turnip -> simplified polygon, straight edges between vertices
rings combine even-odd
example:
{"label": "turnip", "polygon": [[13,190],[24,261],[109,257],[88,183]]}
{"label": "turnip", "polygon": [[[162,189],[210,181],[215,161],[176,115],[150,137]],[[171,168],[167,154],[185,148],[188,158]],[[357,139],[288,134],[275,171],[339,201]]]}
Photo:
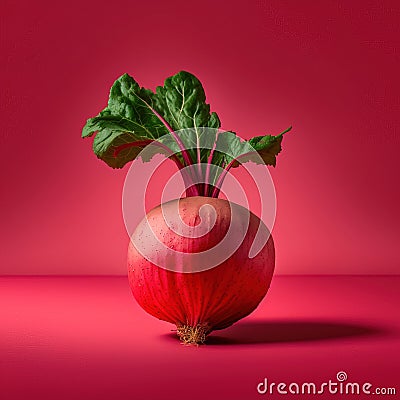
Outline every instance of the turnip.
{"label": "turnip", "polygon": [[127,73],[119,78],[112,87],[108,105],[99,115],[88,120],[81,136],[86,137],[96,134],[93,144],[95,154],[113,168],[121,168],[127,163],[139,157],[146,163],[154,154],[143,151],[149,144],[159,152],[174,161],[180,172],[185,186],[185,194],[180,198],[160,205],[149,212],[137,226],[131,238],[128,250],[128,276],[133,295],[141,307],[151,315],[176,325],[178,335],[184,344],[202,344],[211,331],[225,328],[251,313],[265,296],[270,285],[274,269],[275,255],[273,240],[268,228],[257,216],[238,204],[218,198],[223,183],[230,169],[249,161],[275,166],[283,136],[290,128],[278,135],[257,136],[245,142],[232,132],[221,131],[219,118],[205,102],[205,93],[199,80],[188,72],[181,72],[165,80],[164,87],[158,87],[155,93],[140,87]]}

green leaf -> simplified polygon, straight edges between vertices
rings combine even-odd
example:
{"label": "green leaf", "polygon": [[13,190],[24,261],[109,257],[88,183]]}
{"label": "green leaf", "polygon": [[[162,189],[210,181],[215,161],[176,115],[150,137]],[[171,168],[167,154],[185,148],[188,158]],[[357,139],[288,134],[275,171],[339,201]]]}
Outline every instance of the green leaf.
{"label": "green leaf", "polygon": [[144,142],[134,141],[132,134],[108,129],[102,129],[95,137],[93,143],[93,149],[95,154],[112,168],[122,168],[126,163],[135,159],[142,150],[148,143]]}
{"label": "green leaf", "polygon": [[253,138],[249,140],[249,144],[254,148],[261,157],[263,161],[266,165],[276,166],[276,157],[281,150],[281,144],[283,136],[282,135],[276,136],[267,135],[265,136],[258,136]]}
{"label": "green leaf", "polygon": [[218,116],[216,112],[212,112],[208,121],[208,123],[206,126],[210,128],[216,128],[216,129],[220,128],[221,124]]}
{"label": "green leaf", "polygon": [[110,91],[108,106],[95,117],[88,120],[82,131],[82,137],[89,137],[97,132],[93,144],[93,150],[96,155],[110,166],[114,168],[121,168],[128,162],[133,160],[148,143],[168,133],[168,129],[153,108],[154,93],[139,86],[130,75],[124,74],[113,85]]}
{"label": "green leaf", "polygon": [[168,133],[168,130],[159,117],[154,107],[155,97],[154,93],[147,89],[141,87],[136,83],[134,79],[127,74],[124,74],[114,83],[111,89],[108,105],[108,109],[112,115],[121,117],[131,122],[134,126],[133,133],[147,139],[156,139]]}
{"label": "green leaf", "polygon": [[206,98],[204,90],[199,80],[193,75],[185,71],[181,71],[175,75],[166,79],[163,87],[159,86],[156,90],[157,95],[155,99],[155,103],[156,107],[173,129],[178,130],[188,128],[209,127],[216,128],[220,128],[220,122],[216,113],[210,113],[210,106],[205,102]]}
{"label": "green leaf", "polygon": [[[284,131],[280,134],[276,136],[268,135],[262,136],[258,136],[254,137],[248,141],[249,145],[259,154],[263,161],[267,165],[276,166],[276,156],[282,151],[281,145],[284,134],[290,131],[292,128],[291,126]],[[240,159],[241,162],[246,162],[246,156]],[[251,160],[254,161],[254,158]]]}
{"label": "green leaf", "polygon": [[241,140],[237,135],[232,132],[224,132],[218,136],[217,148],[219,149],[219,153],[216,158],[217,158],[221,164],[221,158],[226,165],[232,163],[231,167],[236,167],[244,163],[251,161],[255,163],[276,166],[276,157],[281,150],[281,144],[283,136],[286,132],[290,131],[291,127],[276,136],[269,135],[261,136],[257,136],[245,141]]}
{"label": "green leaf", "polygon": [[[166,79],[163,87],[159,86],[156,90],[157,95],[155,101],[155,106],[163,116],[173,130],[178,131],[187,128],[194,128],[189,133],[188,141],[196,147],[200,148],[200,161],[196,150],[188,150],[194,162],[206,162],[210,150],[203,148],[199,143],[205,139],[202,136],[204,132],[200,128],[205,127],[216,128],[220,128],[220,121],[216,112],[210,113],[210,106],[206,102],[206,97],[205,92],[199,80],[193,75],[185,71],[181,71],[175,75]],[[194,137],[191,136],[195,133]]]}
{"label": "green leaf", "polygon": [[[219,133],[217,141],[216,151],[213,158],[213,163],[220,166],[225,166],[229,164],[234,160],[254,150],[250,146],[246,141],[244,141],[232,131],[224,131]],[[233,166],[239,165],[237,162]]]}
{"label": "green leaf", "polygon": [[[202,127],[219,128],[220,122],[216,113],[210,113],[210,107],[205,102],[205,93],[198,79],[188,72],[181,72],[165,80],[165,87],[158,87],[156,94],[146,88],[141,88],[133,78],[126,73],[116,80],[111,89],[107,107],[95,117],[88,120],[82,131],[82,137],[89,137],[97,133],[93,145],[95,154],[113,168],[120,168],[128,162],[136,158],[143,147],[137,146],[136,150],[132,147],[137,142],[158,140],[169,133],[168,124],[174,131],[193,127],[195,134],[181,135],[188,147],[204,142]],[[201,161],[206,162],[209,150],[202,148],[200,152],[201,156]],[[197,151],[191,151],[193,160],[197,162]],[[175,152],[178,147],[171,142],[171,147]],[[122,150],[118,151],[119,146],[125,146]],[[159,152],[165,154],[161,147]],[[133,144],[128,148],[129,143]]]}
{"label": "green leaf", "polygon": [[106,108],[97,116],[88,120],[82,131],[82,137],[88,137],[92,136],[95,132],[107,129],[122,132],[130,132],[133,134],[135,126],[133,122],[125,118],[119,117],[121,116],[112,115],[110,111]]}

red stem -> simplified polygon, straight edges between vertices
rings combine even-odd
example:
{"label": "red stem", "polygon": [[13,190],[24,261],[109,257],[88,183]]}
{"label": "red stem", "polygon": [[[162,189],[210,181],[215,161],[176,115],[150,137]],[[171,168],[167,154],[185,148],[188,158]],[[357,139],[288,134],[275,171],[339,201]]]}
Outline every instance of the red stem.
{"label": "red stem", "polygon": [[187,164],[188,165],[192,165],[193,163],[190,156],[184,146],[182,141],[169,124],[153,107],[142,98],[141,98],[134,93],[151,111],[153,113],[157,116],[157,117],[163,124],[174,138],[176,141],[182,153],[184,159]]}
{"label": "red stem", "polygon": [[217,182],[216,183],[211,197],[217,198],[219,194],[222,184],[228,172],[234,163],[235,161],[236,163],[237,159],[233,159],[224,169],[218,178]]}
{"label": "red stem", "polygon": [[125,144],[117,147],[114,151],[114,157],[117,157],[120,152],[126,148],[133,147],[142,147],[146,146],[152,142],[152,140],[145,140],[141,141],[137,141]]}
{"label": "red stem", "polygon": [[[201,157],[201,151],[199,146],[200,146],[199,142],[197,140],[197,158],[198,166],[197,170],[198,178],[201,179],[202,175]],[[201,184],[198,184],[200,188],[203,187],[204,187],[204,183],[199,183]],[[201,194],[201,191],[200,192]]]}
{"label": "red stem", "polygon": [[188,176],[191,181],[193,185],[192,188],[193,192],[192,196],[201,195],[196,184],[195,186],[193,182],[192,169],[191,167],[194,163],[189,153],[186,149],[181,139],[165,119],[154,109],[149,105],[148,106],[152,111],[164,125],[168,130],[175,140],[178,146],[181,151],[183,158],[187,166],[189,167]]}
{"label": "red stem", "polygon": [[[182,141],[176,133],[165,119],[149,104],[143,99],[139,97],[142,102],[152,111],[163,124],[174,138],[178,145],[182,154],[184,160],[188,167],[194,164],[189,152],[186,150],[184,145]],[[191,175],[191,169],[189,168],[188,176],[192,182],[190,183],[194,184],[193,182],[193,178]],[[198,192],[198,188],[194,189]],[[135,93],[134,94],[137,96]]]}
{"label": "red stem", "polygon": [[210,188],[209,178],[211,166],[212,161],[214,153],[216,148],[219,131],[217,131],[215,141],[209,155],[207,162],[207,166],[205,176],[205,186],[204,195],[208,196],[208,192]]}
{"label": "red stem", "polygon": [[168,130],[170,133],[174,138],[178,145],[182,153],[182,155],[187,165],[193,165],[194,163],[190,155],[186,149],[181,139],[180,138],[166,120],[155,110],[151,107],[149,106],[153,113],[155,114]]}

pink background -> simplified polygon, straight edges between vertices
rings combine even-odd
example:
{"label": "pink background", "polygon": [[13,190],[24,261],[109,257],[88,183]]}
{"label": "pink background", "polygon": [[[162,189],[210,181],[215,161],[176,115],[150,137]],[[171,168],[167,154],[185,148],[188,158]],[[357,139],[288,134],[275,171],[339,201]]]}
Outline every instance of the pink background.
{"label": "pink background", "polygon": [[128,241],[121,214],[121,192],[126,170],[112,171],[91,153],[91,142],[80,139],[80,131],[87,117],[95,115],[105,105],[110,86],[119,75],[127,71],[144,86],[153,88],[170,75],[184,69],[196,74],[204,84],[212,109],[218,112],[225,128],[234,130],[244,137],[265,133],[276,133],[293,123],[293,133],[286,136],[276,170],[272,171],[278,198],[278,215],[274,232],[277,251],[277,273],[322,274],[397,273],[399,264],[398,240],[399,194],[398,175],[400,106],[399,97],[399,5],[397,1],[233,1],[115,1],[102,4],[98,1],[40,2],[2,0],[1,83],[1,225],[1,274],[125,274],[125,254]]}
{"label": "pink background", "polygon": [[[271,382],[324,382],[344,370],[352,382],[371,382],[374,388],[398,386],[400,343],[398,313],[400,277],[391,276],[300,276],[304,274],[395,274],[399,272],[398,222],[399,218],[399,127],[400,120],[399,1],[272,0],[224,1],[212,0],[130,1],[1,1],[1,63],[0,67],[1,125],[0,275],[53,274],[60,276],[0,276],[0,397],[8,400],[31,399],[127,399],[170,400],[188,394],[190,399],[228,400],[260,399],[255,386],[266,376]],[[105,106],[110,85],[125,71],[150,89],[183,68],[195,74],[203,81],[212,108],[219,113],[225,129],[233,129],[244,137],[266,133],[277,133],[293,123],[294,131],[285,137],[277,168],[272,170],[278,196],[278,212],[274,233],[277,256],[277,274],[267,296],[254,313],[228,329],[212,333],[208,345],[197,348],[180,346],[170,325],[149,316],[134,302],[125,275],[128,238],[122,220],[121,195],[127,168],[114,172],[92,154],[90,140],[84,141],[79,136],[84,122]],[[121,276],[64,276],[77,274]],[[264,397],[283,399],[281,395]]]}

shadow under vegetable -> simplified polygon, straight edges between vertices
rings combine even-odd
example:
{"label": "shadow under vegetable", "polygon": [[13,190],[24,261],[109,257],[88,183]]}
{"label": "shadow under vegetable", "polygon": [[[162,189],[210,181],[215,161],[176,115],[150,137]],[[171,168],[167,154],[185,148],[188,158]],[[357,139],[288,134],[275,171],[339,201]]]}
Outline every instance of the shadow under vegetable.
{"label": "shadow under vegetable", "polygon": [[[226,329],[212,332],[205,343],[208,345],[241,345],[262,344],[332,340],[356,337],[362,337],[385,334],[384,329],[364,324],[343,322],[339,321],[303,320],[263,320],[253,321],[241,321]],[[163,335],[166,339],[179,341],[175,332]]]}

